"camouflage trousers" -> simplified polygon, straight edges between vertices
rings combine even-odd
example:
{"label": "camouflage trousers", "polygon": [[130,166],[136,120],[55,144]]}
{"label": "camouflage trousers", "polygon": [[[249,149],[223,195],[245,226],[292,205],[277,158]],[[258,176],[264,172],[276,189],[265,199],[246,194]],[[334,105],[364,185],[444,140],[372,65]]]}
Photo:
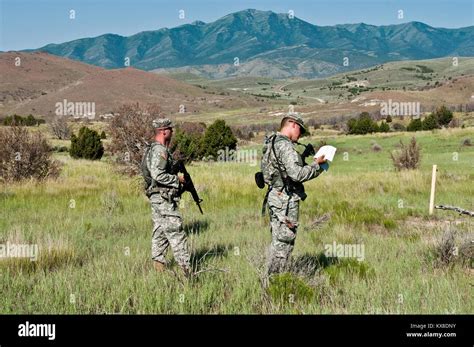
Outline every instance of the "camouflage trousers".
{"label": "camouflage trousers", "polygon": [[176,261],[184,270],[190,270],[190,255],[187,243],[187,238],[182,226],[182,218],[178,209],[177,202],[170,202],[161,197],[159,194],[153,194],[150,198],[152,213],[153,228],[152,241],[152,260],[166,264],[165,256],[169,245],[171,248]]}
{"label": "camouflage trousers", "polygon": [[268,259],[268,274],[284,272],[288,266],[290,257],[294,247],[298,225],[299,209],[299,198],[296,196],[289,196],[284,191],[280,192],[275,189],[269,191],[268,200],[268,206],[270,217],[270,222],[272,238]]}

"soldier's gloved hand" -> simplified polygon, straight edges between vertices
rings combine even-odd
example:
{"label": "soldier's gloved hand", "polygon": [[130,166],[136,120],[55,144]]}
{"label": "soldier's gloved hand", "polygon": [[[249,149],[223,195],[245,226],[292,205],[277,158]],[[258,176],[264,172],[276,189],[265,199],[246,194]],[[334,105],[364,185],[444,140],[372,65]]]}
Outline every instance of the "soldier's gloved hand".
{"label": "soldier's gloved hand", "polygon": [[306,158],[310,156],[314,156],[316,152],[312,144],[310,143],[305,146],[305,149],[302,154],[302,158]]}
{"label": "soldier's gloved hand", "polygon": [[184,176],[180,175],[178,175],[178,179],[180,183],[184,185],[185,184],[185,180]]}

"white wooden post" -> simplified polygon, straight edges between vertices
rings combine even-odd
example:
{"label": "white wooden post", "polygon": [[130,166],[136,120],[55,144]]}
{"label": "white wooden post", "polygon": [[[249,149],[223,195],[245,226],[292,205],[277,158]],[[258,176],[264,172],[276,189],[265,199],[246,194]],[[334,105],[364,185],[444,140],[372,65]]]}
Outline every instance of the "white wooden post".
{"label": "white wooden post", "polygon": [[433,165],[432,173],[431,190],[430,198],[429,211],[429,215],[432,215],[434,210],[434,206],[435,192],[436,179],[437,165]]}

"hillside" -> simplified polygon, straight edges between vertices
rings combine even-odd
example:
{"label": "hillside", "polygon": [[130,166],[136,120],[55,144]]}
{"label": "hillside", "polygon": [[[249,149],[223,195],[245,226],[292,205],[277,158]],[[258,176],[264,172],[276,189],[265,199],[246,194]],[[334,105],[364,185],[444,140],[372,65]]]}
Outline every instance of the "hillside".
{"label": "hillside", "polygon": [[[100,114],[112,112],[117,106],[127,102],[140,103],[159,103],[165,112],[172,114],[177,114],[179,110],[179,105],[185,105],[187,113],[217,110],[224,108],[236,108],[245,107],[257,104],[256,98],[236,92],[227,92],[220,95],[220,91],[212,88],[203,89],[165,76],[131,68],[109,70],[89,65],[43,53],[22,53],[13,52],[0,54],[0,67],[2,82],[0,88],[0,116],[13,113],[43,115],[49,117],[54,115],[56,103],[65,100],[75,102],[95,102],[96,113]],[[18,56],[21,60],[20,66],[15,66],[15,60]]]}
{"label": "hillside", "polygon": [[[193,74],[175,73],[169,74],[170,77],[178,78],[189,83],[231,91],[238,91],[267,100],[265,107],[256,111],[226,112],[226,119],[233,122],[242,123],[250,119],[254,122],[275,122],[275,117],[288,110],[288,105],[293,104],[296,111],[303,113],[305,118],[325,119],[342,116],[355,115],[364,111],[375,112],[380,111],[380,104],[389,100],[403,102],[419,102],[422,111],[428,112],[442,104],[464,110],[468,107],[471,111],[474,110],[474,93],[472,87],[474,83],[474,58],[458,58],[458,66],[453,66],[452,58],[439,59],[393,62],[326,78],[305,80],[295,78],[280,80],[262,77],[239,77],[216,80],[204,79]],[[213,113],[194,116],[200,120],[213,119],[215,115]]]}

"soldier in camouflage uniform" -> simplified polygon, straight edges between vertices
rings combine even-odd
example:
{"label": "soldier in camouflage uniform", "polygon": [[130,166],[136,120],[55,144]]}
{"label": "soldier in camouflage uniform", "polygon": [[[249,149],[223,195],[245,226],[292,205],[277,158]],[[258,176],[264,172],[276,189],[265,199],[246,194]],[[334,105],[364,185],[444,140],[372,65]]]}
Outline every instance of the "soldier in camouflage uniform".
{"label": "soldier in camouflage uniform", "polygon": [[295,148],[295,144],[299,138],[306,130],[303,120],[297,113],[289,113],[282,120],[280,130],[269,143],[266,149],[268,156],[270,171],[268,198],[267,205],[269,209],[272,239],[268,261],[268,274],[281,273],[286,270],[290,256],[293,250],[298,227],[299,203],[306,198],[303,183],[316,177],[324,170],[319,166],[326,161],[323,156],[318,158],[310,165],[306,165]]}
{"label": "soldier in camouflage uniform", "polygon": [[147,167],[154,182],[148,191],[151,204],[153,225],[152,246],[152,257],[156,270],[160,272],[164,271],[166,263],[165,254],[170,244],[175,260],[181,267],[187,277],[190,273],[190,255],[187,244],[187,238],[182,226],[182,218],[178,210],[179,198],[178,192],[181,184],[184,184],[184,178],[170,173],[172,162],[172,156],[168,148],[170,143],[173,132],[173,123],[168,119],[161,118],[153,121],[153,126],[155,129],[155,141],[152,145],[145,158]]}

